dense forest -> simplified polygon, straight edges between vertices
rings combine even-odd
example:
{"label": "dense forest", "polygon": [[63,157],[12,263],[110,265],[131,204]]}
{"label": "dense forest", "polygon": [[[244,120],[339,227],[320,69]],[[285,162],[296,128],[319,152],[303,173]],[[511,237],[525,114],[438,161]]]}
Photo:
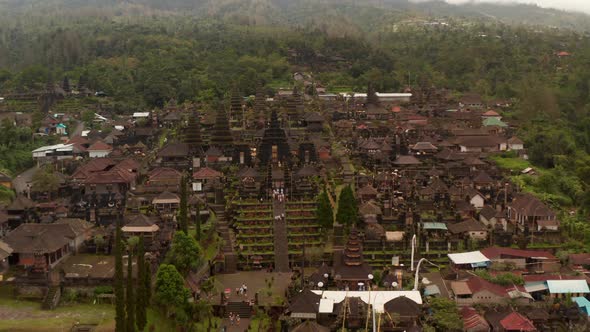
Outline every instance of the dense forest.
{"label": "dense forest", "polygon": [[[122,113],[162,106],[169,100],[194,101],[214,107],[227,98],[228,92],[236,85],[245,96],[254,94],[257,82],[262,82],[271,96],[275,88],[292,86],[292,72],[308,71],[330,91],[364,91],[369,81],[380,91],[397,91],[425,84],[452,90],[457,96],[474,91],[487,99],[514,99],[515,107],[503,115],[519,125],[520,135],[525,140],[534,166],[542,170],[538,178],[518,177],[520,184],[558,206],[579,211],[573,222],[580,222],[590,208],[590,36],[573,30],[510,24],[509,20],[483,19],[464,13],[477,5],[465,5],[452,16],[445,3],[431,3],[431,13],[418,9],[428,5],[398,1],[346,2],[334,7],[331,1],[173,1],[165,2],[144,0],[132,2],[106,1],[19,1],[3,0],[0,6],[0,94],[34,91],[67,77],[73,85],[80,84],[97,91],[103,91],[114,100],[114,112]],[[572,22],[589,21],[587,16],[558,12]],[[524,7],[541,16],[552,16],[553,11]],[[17,143],[2,140],[4,148]],[[557,52],[567,52],[572,56],[558,57]],[[578,30],[584,30],[584,24],[577,24]],[[516,21],[518,9],[511,14]],[[9,135],[10,141],[19,135]]]}

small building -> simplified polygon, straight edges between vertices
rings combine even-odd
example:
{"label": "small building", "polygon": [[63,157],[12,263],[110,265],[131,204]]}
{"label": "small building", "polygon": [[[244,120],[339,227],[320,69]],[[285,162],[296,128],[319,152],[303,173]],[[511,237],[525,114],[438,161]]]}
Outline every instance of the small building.
{"label": "small building", "polygon": [[90,158],[103,158],[108,156],[113,150],[112,146],[109,145],[100,140],[96,141],[96,142],[86,149]]}
{"label": "small building", "polygon": [[193,173],[193,183],[192,185],[193,191],[202,192],[213,188],[219,181],[223,177],[223,173],[217,171],[208,167],[204,167]]}
{"label": "small building", "polygon": [[464,306],[459,310],[461,317],[463,321],[464,331],[467,332],[487,332],[492,331],[488,323],[483,316],[482,316],[472,307],[468,306]]}
{"label": "small building", "polygon": [[178,210],[180,204],[180,200],[179,196],[171,192],[165,191],[160,194],[151,201],[156,210],[161,214],[171,214]]}
{"label": "small building", "polygon": [[133,236],[138,236],[143,237],[145,242],[146,248],[148,248],[152,246],[158,237],[158,233],[160,229],[153,219],[142,214],[128,217],[126,223],[121,229],[125,237],[129,238]]}
{"label": "small building", "polygon": [[510,263],[514,264],[516,268],[522,269],[526,269],[533,272],[538,272],[542,271],[547,272],[551,272],[558,271],[561,266],[559,259],[547,251],[526,250],[504,247],[489,247],[481,250],[482,254],[493,262],[502,263]]}
{"label": "small building", "polygon": [[500,320],[500,324],[503,329],[503,331],[508,332],[533,332],[537,330],[533,323],[529,319],[522,315],[516,312],[513,312]]}
{"label": "small building", "polygon": [[529,304],[533,297],[525,291],[513,286],[506,287],[489,282],[477,276],[471,276],[468,280],[456,281],[451,282],[451,289],[458,305],[495,304],[506,304],[511,301],[513,301],[519,304]]}
{"label": "small building", "polygon": [[17,265],[32,269],[37,272],[45,272],[57,265],[61,260],[79,249],[83,242],[89,238],[89,232],[93,225],[85,221],[77,219],[64,219],[52,224],[23,224],[7,235],[4,241],[14,250],[9,258],[10,265]]}
{"label": "small building", "polygon": [[487,239],[488,233],[487,228],[480,222],[470,218],[470,219],[457,223],[451,223],[447,225],[448,228],[451,233],[452,234],[460,236],[460,238],[470,238],[470,239],[482,241]]}
{"label": "small building", "polygon": [[507,140],[507,149],[510,151],[519,151],[524,149],[524,143],[522,140],[515,136],[513,136]]}
{"label": "small building", "polygon": [[552,298],[564,298],[567,296],[578,297],[587,295],[590,291],[588,284],[586,280],[547,280],[546,282],[549,293]]}
{"label": "small building", "polygon": [[506,213],[503,211],[499,211],[495,209],[488,205],[485,205],[481,210],[479,214],[479,219],[484,225],[489,226],[493,228],[500,228],[505,231],[507,230],[507,224]]}
{"label": "small building", "polygon": [[[526,225],[532,230],[539,228],[539,221],[556,221],[556,213],[536,197],[528,193],[527,193],[516,196],[508,207],[508,214],[509,220],[516,224],[523,229]],[[540,227],[544,227],[542,223]]]}
{"label": "small building", "polygon": [[451,253],[447,254],[454,268],[463,269],[486,268],[491,265],[491,261],[484,255],[479,251],[474,251],[470,252],[456,253]]}
{"label": "small building", "polygon": [[8,189],[12,189],[12,180],[6,173],[2,172],[0,172],[0,186],[2,186]]}
{"label": "small building", "polygon": [[590,320],[590,301],[581,295],[580,297],[573,297],[572,300],[578,307],[580,311],[580,313],[584,315],[586,318]]}

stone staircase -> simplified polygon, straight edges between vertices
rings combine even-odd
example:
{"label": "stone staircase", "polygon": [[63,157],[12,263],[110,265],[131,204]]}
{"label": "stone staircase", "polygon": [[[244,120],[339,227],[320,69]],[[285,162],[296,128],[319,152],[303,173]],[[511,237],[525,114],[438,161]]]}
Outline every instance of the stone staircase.
{"label": "stone staircase", "polygon": [[226,308],[225,317],[229,317],[229,314],[232,313],[235,315],[237,314],[242,318],[250,318],[252,315],[252,308],[248,302],[247,302],[241,301],[243,302],[229,302],[226,306]]}
{"label": "stone staircase", "polygon": [[[280,219],[274,220],[274,242],[275,264],[275,272],[290,272],[289,263],[288,241],[286,220]],[[279,216],[285,213],[285,203],[274,199],[273,204],[273,216]]]}
{"label": "stone staircase", "polygon": [[59,303],[61,296],[61,290],[59,286],[57,285],[52,285],[48,290],[44,298],[41,306],[43,310],[52,310],[56,308]]}
{"label": "stone staircase", "polygon": [[237,267],[238,259],[237,254],[234,250],[235,236],[230,228],[226,218],[225,211],[225,206],[218,204],[214,205],[211,205],[211,207],[215,213],[217,218],[216,223],[216,230],[222,239],[223,243],[221,250],[223,252],[225,259],[225,273],[233,273],[237,272]]}

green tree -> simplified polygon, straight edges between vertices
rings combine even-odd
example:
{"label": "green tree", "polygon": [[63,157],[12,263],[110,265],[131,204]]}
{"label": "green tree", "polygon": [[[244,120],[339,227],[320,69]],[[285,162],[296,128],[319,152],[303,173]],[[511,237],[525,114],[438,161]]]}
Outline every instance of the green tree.
{"label": "green tree", "polygon": [[145,289],[145,302],[147,306],[151,303],[152,293],[152,276],[151,263],[148,261],[146,261],[145,268],[144,281],[143,281]]}
{"label": "green tree", "polygon": [[95,235],[93,239],[95,246],[95,253],[98,254],[99,250],[104,248],[104,246],[106,243],[106,242],[103,236],[98,234],[96,235]]}
{"label": "green tree", "polygon": [[136,282],[137,287],[136,298],[136,325],[138,331],[143,331],[146,325],[147,321],[147,308],[148,304],[146,292],[147,292],[145,280],[147,271],[147,267],[145,263],[145,248],[144,239],[142,236],[139,241],[137,252],[137,270],[138,272]]}
{"label": "green tree", "polygon": [[183,310],[187,303],[190,293],[188,289],[184,286],[184,278],[178,271],[175,266],[168,264],[162,264],[159,268],[156,277],[155,298],[156,302],[164,308],[167,316],[173,311]]}
{"label": "green tree", "polygon": [[336,216],[336,220],[341,224],[350,226],[351,225],[356,224],[358,217],[357,203],[352,189],[350,185],[348,185],[341,191],[338,203],[338,208]]}
{"label": "green tree", "polygon": [[181,181],[180,196],[180,204],[178,216],[179,224],[179,229],[188,235],[188,210],[187,187],[187,182],[184,176]]}
{"label": "green tree", "polygon": [[116,332],[126,332],[126,327],[125,300],[124,285],[123,264],[122,249],[123,243],[122,239],[120,217],[117,218],[115,233],[115,290],[114,288],[116,304]]}
{"label": "green tree", "polygon": [[48,194],[51,199],[52,194],[59,189],[60,181],[58,177],[54,173],[50,166],[47,166],[36,171],[32,179],[32,188],[37,191],[49,193]]}
{"label": "green tree", "polygon": [[317,202],[316,216],[320,224],[323,228],[327,229],[333,227],[334,217],[332,206],[327,193],[324,190],[319,196]]}
{"label": "green tree", "polygon": [[198,243],[201,239],[201,225],[200,208],[200,204],[198,203],[196,203],[195,208],[196,212],[195,217],[195,228],[196,226],[195,237],[195,238]]}
{"label": "green tree", "polygon": [[437,331],[463,331],[463,322],[460,315],[455,302],[447,298],[438,298],[432,298],[430,301],[430,307],[433,313],[432,320],[433,320],[433,324],[437,327]]}
{"label": "green tree", "polygon": [[166,263],[174,265],[179,272],[183,275],[186,275],[192,269],[196,268],[199,264],[202,251],[196,240],[182,231],[177,231],[174,236],[171,248],[166,257]]}
{"label": "green tree", "polygon": [[86,110],[88,111],[84,111],[81,115],[81,121],[83,121],[86,126],[91,127],[93,123],[95,116],[95,112],[91,110]]}
{"label": "green tree", "polygon": [[126,299],[126,332],[133,332],[136,330],[135,319],[135,308],[136,304],[134,295],[133,270],[133,246],[130,245],[128,249],[128,255],[127,276]]}

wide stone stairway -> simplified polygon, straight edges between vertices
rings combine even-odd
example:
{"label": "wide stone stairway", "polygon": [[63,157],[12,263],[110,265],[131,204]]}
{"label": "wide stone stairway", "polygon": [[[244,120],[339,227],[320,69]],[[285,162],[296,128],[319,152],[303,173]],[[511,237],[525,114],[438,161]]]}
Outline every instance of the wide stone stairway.
{"label": "wide stone stairway", "polygon": [[[278,218],[274,220],[274,241],[275,263],[275,270],[278,272],[290,272],[289,263],[288,240],[286,218]],[[273,199],[273,214],[275,217],[281,216],[285,214],[285,201],[280,202],[278,199]]]}

